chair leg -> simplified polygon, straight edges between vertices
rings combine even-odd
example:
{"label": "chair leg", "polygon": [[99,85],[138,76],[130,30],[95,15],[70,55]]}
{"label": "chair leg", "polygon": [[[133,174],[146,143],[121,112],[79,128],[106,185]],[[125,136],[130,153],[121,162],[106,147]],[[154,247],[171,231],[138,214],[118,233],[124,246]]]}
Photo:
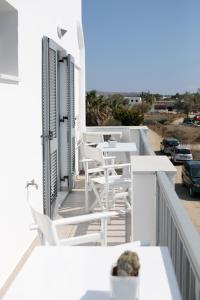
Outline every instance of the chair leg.
{"label": "chair leg", "polygon": [[89,210],[92,211],[93,211],[93,210],[98,203],[99,205],[102,210],[105,210],[105,207],[103,205],[100,197],[96,187],[94,183],[91,181],[91,185],[92,189],[93,190],[96,197],[96,199],[94,203],[92,205]]}
{"label": "chair leg", "polygon": [[106,219],[102,219],[101,222],[101,230],[102,234],[101,245],[103,246],[107,246],[107,224],[108,220]]}
{"label": "chair leg", "polygon": [[89,179],[88,172],[88,163],[85,163],[85,212],[88,213],[89,211],[89,207],[88,192]]}
{"label": "chair leg", "polygon": [[88,213],[89,211],[89,207],[88,192],[88,183],[89,182],[85,181],[85,212]]}

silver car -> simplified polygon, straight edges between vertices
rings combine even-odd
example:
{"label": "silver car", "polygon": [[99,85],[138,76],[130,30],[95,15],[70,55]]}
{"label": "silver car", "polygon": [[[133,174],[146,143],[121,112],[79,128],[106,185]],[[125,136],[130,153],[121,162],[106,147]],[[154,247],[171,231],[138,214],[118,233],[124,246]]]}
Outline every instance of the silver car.
{"label": "silver car", "polygon": [[172,160],[175,164],[177,162],[182,162],[190,160],[193,160],[193,158],[190,148],[187,146],[181,145],[177,145],[179,146],[175,146],[172,152],[171,157],[172,155]]}

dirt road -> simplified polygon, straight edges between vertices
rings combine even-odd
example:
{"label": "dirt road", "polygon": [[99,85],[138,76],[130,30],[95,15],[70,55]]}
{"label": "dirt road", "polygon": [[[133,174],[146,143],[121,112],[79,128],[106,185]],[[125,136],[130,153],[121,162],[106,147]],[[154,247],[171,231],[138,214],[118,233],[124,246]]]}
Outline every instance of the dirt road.
{"label": "dirt road", "polygon": [[[198,232],[200,233],[200,196],[196,196],[192,198],[189,195],[188,190],[184,187],[182,186],[181,173],[182,167],[183,166],[180,165],[176,166],[177,170],[176,182],[175,189],[180,199],[181,203],[186,210],[190,217]],[[160,154],[160,143],[162,139],[158,134],[153,131],[149,129],[148,132],[148,140],[154,150],[157,154]]]}

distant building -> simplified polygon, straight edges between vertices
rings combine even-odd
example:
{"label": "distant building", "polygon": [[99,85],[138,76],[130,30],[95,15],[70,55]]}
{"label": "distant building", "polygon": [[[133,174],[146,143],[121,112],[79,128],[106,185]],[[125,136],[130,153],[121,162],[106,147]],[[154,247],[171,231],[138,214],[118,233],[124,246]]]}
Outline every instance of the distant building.
{"label": "distant building", "polygon": [[133,96],[131,97],[125,97],[124,100],[128,102],[128,105],[137,105],[142,103],[142,98],[138,96]]}
{"label": "distant building", "polygon": [[174,107],[175,103],[175,101],[171,100],[164,100],[160,101],[155,101],[154,104],[154,110],[165,110],[172,111]]}

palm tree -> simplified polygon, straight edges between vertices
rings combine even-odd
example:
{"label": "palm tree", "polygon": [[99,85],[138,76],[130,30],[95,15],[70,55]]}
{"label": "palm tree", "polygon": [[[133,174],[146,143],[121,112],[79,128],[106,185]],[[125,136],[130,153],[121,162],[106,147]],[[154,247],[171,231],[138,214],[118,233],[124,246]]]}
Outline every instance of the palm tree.
{"label": "palm tree", "polygon": [[109,106],[102,95],[97,95],[97,93],[94,89],[93,91],[87,92],[86,99],[86,120],[87,126],[97,126],[102,125],[105,120],[109,117],[110,113],[111,110],[110,110]]}

